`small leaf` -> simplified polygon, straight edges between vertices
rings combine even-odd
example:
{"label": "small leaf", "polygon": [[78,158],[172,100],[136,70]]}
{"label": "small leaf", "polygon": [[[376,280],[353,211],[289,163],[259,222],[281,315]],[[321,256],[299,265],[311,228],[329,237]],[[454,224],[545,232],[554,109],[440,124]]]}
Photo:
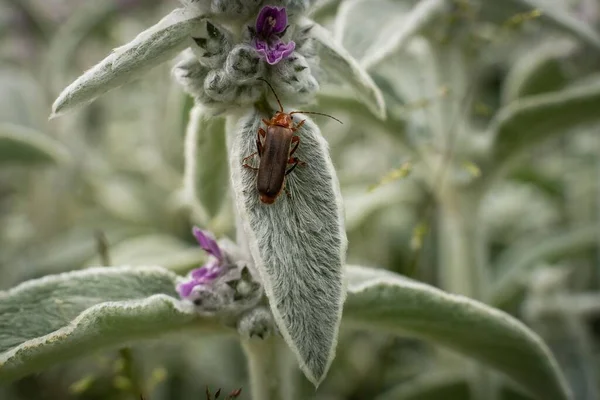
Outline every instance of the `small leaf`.
{"label": "small leaf", "polygon": [[345,291],[343,286],[342,271],[347,246],[339,184],[329,155],[327,143],[314,123],[304,115],[297,118],[307,121],[297,133],[302,140],[294,154],[307,165],[298,167],[287,177],[285,183],[289,197],[283,191],[273,204],[262,204],[257,189],[257,172],[242,166],[243,159],[256,151],[257,134],[263,115],[253,112],[236,121],[228,120],[227,132],[234,197],[251,253],[265,289],[275,321],[284,338],[297,357],[301,368],[309,380],[317,386],[324,378],[334,357]]}
{"label": "small leaf", "polygon": [[24,283],[12,289],[0,293],[0,381],[9,381],[40,370],[65,360],[74,358],[108,347],[114,347],[145,338],[155,338],[159,335],[192,327],[201,320],[191,311],[184,308],[176,298],[175,286],[177,277],[174,273],[159,267],[109,267],[95,268],[49,276]]}
{"label": "small leaf", "polygon": [[225,200],[228,186],[227,152],[225,142],[225,119],[212,116],[202,105],[197,104],[191,110],[186,133],[185,157],[184,189],[189,202],[198,202],[211,218],[216,216]]}
{"label": "small leaf", "polygon": [[300,22],[300,26],[312,26],[310,33],[315,40],[320,44],[319,49],[319,53],[321,64],[328,73],[334,75],[354,90],[360,101],[368,107],[372,113],[382,119],[386,119],[386,109],[383,95],[367,72],[359,64],[342,45],[336,42],[330,32],[321,26],[306,18]]}
{"label": "small leaf", "polygon": [[10,124],[0,124],[0,165],[15,164],[26,165],[59,164],[65,162],[69,159],[69,154],[64,145],[42,133],[26,127]]}
{"label": "small leaf", "polygon": [[393,19],[381,28],[382,32],[378,41],[369,49],[360,62],[363,68],[370,69],[382,62],[389,57],[400,51],[409,41],[413,37],[419,34],[433,23],[437,21],[440,16],[447,15],[447,7],[448,3],[444,0],[424,0],[418,2],[408,14],[399,14]]}
{"label": "small leaf", "polygon": [[152,27],[141,33],[131,42],[114,50],[110,55],[86,72],[65,89],[54,102],[51,117],[57,116],[75,107],[92,101],[99,96],[110,90],[129,82],[139,77],[161,63],[173,58],[176,54],[192,43],[191,37],[200,22],[204,17],[190,9],[176,9]]}
{"label": "small leaf", "polygon": [[516,101],[501,109],[491,124],[490,133],[494,137],[493,150],[495,163],[494,168],[498,168],[528,148],[546,139],[559,134],[566,133],[571,129],[588,124],[600,122],[600,80],[583,87],[571,88],[558,92],[535,96]]}
{"label": "small leaf", "polygon": [[514,296],[523,291],[531,270],[542,262],[551,262],[566,257],[579,254],[595,248],[600,234],[598,227],[594,225],[586,225],[542,238],[532,238],[511,247],[499,256],[498,264],[496,270],[501,272],[499,276],[494,279],[494,284],[490,292],[491,296],[490,301],[494,306],[504,308]]}
{"label": "small leaf", "polygon": [[444,346],[481,362],[501,372],[537,398],[545,400],[565,400],[571,398],[568,388],[555,360],[547,347],[537,335],[516,319],[505,313],[469,298],[444,292],[438,289],[387,271],[361,267],[350,266],[345,269],[348,282],[348,297],[344,306],[344,319],[350,326],[375,329],[418,337]]}

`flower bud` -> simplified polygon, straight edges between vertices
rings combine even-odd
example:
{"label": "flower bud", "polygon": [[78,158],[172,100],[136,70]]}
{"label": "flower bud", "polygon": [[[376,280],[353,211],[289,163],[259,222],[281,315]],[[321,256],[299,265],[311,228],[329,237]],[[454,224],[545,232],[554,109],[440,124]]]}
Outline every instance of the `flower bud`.
{"label": "flower bud", "polygon": [[236,86],[232,79],[231,80],[223,70],[211,70],[208,74],[204,82],[204,90],[207,96],[219,102],[232,102],[236,96]]}
{"label": "flower bud", "polygon": [[198,35],[193,37],[193,45],[190,47],[200,62],[204,65],[211,68],[218,68],[222,66],[228,54],[232,47],[233,35],[225,28],[206,19],[204,32]]}
{"label": "flower bud", "polygon": [[265,64],[261,60],[258,53],[252,46],[245,44],[241,44],[234,47],[227,57],[225,67],[225,71],[232,80],[238,83],[243,83],[256,80],[256,78],[263,75],[265,70]]}
{"label": "flower bud", "polygon": [[251,338],[255,336],[265,340],[270,334],[275,333],[276,330],[271,313],[266,307],[262,306],[251,310],[240,318],[238,325],[238,332],[242,337]]}
{"label": "flower bud", "polygon": [[301,55],[295,52],[290,56],[271,68],[271,75],[270,79],[273,84],[282,97],[287,98],[296,103],[304,103],[309,102],[319,89],[319,85],[315,77],[311,74],[311,70],[306,59]]}

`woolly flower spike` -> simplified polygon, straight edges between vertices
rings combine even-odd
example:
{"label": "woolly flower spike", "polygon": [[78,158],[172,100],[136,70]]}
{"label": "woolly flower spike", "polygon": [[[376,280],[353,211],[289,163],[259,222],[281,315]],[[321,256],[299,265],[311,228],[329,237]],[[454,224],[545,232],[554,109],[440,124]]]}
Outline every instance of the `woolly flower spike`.
{"label": "woolly flower spike", "polygon": [[202,267],[192,270],[190,274],[189,280],[182,283],[177,286],[177,291],[182,298],[188,298],[197,286],[204,286],[210,284],[224,273],[224,261],[223,254],[217,243],[210,233],[203,231],[194,226],[193,233],[201,247],[214,258],[210,260]]}
{"label": "woolly flower spike", "polygon": [[287,16],[286,9],[282,7],[265,6],[261,10],[257,18],[255,28],[255,37],[253,43],[256,50],[270,65],[274,65],[291,55],[295,48],[295,42],[291,41],[286,44],[280,38],[285,34],[287,27]]}

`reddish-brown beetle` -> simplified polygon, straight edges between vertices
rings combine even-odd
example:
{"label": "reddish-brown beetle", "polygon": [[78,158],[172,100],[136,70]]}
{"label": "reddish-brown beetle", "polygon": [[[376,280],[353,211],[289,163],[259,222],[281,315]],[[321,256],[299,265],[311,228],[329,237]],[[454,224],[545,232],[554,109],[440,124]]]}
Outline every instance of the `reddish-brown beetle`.
{"label": "reddish-brown beetle", "polygon": [[[303,166],[307,164],[292,156],[300,144],[300,137],[293,134],[304,124],[305,120],[295,124],[291,115],[298,113],[323,115],[331,118],[341,123],[338,119],[326,114],[308,111],[294,111],[290,113],[285,113],[281,103],[275,91],[269,82],[261,78],[257,78],[267,83],[274,94],[280,108],[270,120],[262,119],[267,129],[259,128],[256,141],[257,151],[246,157],[242,161],[244,167],[258,171],[257,182],[257,187],[261,201],[266,204],[274,203],[284,186],[285,177],[299,165]],[[260,161],[258,169],[250,165],[246,162],[255,155],[259,155]],[[288,164],[292,166],[287,168]]]}

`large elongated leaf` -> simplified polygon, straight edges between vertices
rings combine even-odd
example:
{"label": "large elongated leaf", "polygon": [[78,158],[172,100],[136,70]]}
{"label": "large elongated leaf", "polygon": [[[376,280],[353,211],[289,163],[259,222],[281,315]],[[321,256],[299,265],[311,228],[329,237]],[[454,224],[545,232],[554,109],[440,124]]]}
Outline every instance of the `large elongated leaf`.
{"label": "large elongated leaf", "polygon": [[[401,383],[396,387],[377,397],[375,400],[446,400],[453,399],[468,400],[472,398],[470,391],[468,379],[460,371],[437,371],[429,372],[410,381]],[[503,400],[529,400],[531,398],[515,390],[511,387],[504,386],[502,390],[500,398]]]}
{"label": "large elongated leaf", "polygon": [[514,246],[501,255],[498,262],[497,270],[503,272],[494,280],[496,284],[492,287],[490,301],[494,306],[504,308],[519,292],[523,291],[532,268],[543,262],[552,262],[564,257],[580,254],[595,247],[600,233],[599,229],[594,225],[580,227],[564,232],[542,238],[534,238]]}
{"label": "large elongated leaf", "polygon": [[113,267],[109,268],[95,268],[51,276],[24,283],[12,289],[0,293],[0,381],[12,380],[32,372],[39,371],[53,364],[107,347],[112,347],[145,338],[153,338],[165,333],[202,325],[202,321],[190,310],[186,309],[175,297],[176,275],[160,267]]}
{"label": "large elongated leaf", "polygon": [[538,10],[542,13],[539,18],[544,23],[583,41],[596,50],[600,50],[600,35],[591,27],[585,22],[570,13],[564,1],[562,7],[557,7],[543,0],[507,0],[500,2],[493,0],[483,0],[482,5],[481,12],[486,18],[490,18],[498,22],[502,22],[516,14],[529,12],[533,10]]}
{"label": "large elongated leaf", "polygon": [[[141,266],[154,264],[162,266],[170,270],[184,273],[193,268],[197,267],[206,260],[206,253],[198,246],[189,244],[169,235],[152,234],[134,237],[123,241],[110,248],[110,261],[112,265],[122,265]],[[90,266],[96,266],[101,265],[99,256],[96,256],[86,263]]]}
{"label": "large elongated leaf", "polygon": [[53,164],[65,162],[70,157],[64,145],[40,132],[24,127],[11,124],[0,124],[0,165],[13,164],[27,165],[42,164]]}
{"label": "large elongated leaf", "polygon": [[53,116],[57,116],[75,107],[92,101],[102,94],[139,77],[159,64],[173,57],[191,43],[191,35],[196,31],[203,16],[191,9],[176,9],[152,27],[141,33],[131,42],[114,50],[110,55],[85,73],[63,90],[54,103],[52,108]]}
{"label": "large elongated leaf", "polygon": [[448,3],[444,0],[423,0],[418,2],[412,10],[406,15],[399,15],[382,28],[382,32],[379,38],[361,59],[361,65],[366,69],[370,69],[374,67],[399,51],[406,45],[411,38],[420,33],[427,28],[441,16],[446,14]]}
{"label": "large elongated leaf", "polygon": [[351,266],[346,269],[348,284],[348,297],[344,307],[344,321],[357,327],[407,334],[425,339],[444,346],[477,360],[503,373],[540,400],[559,400],[570,399],[569,390],[554,358],[540,338],[519,321],[505,313],[463,296],[449,294],[433,287],[400,276],[387,271]]}
{"label": "large elongated leaf", "polygon": [[[297,133],[301,141],[294,155],[307,164],[298,167],[286,177],[285,183],[289,196],[283,191],[273,204],[264,204],[259,199],[256,171],[242,167],[243,159],[255,152],[257,134],[263,115],[257,112],[252,112],[238,120],[228,120],[227,135],[234,196],[249,248],[267,295],[274,318],[282,335],[296,356],[305,375],[316,385],[322,381],[334,357],[345,290],[343,286],[342,267],[344,263],[347,244],[339,184],[328,151],[328,147],[317,126],[309,119],[303,116],[306,122]],[[273,164],[273,171],[277,171],[280,166]]]}
{"label": "large elongated leaf", "polygon": [[311,35],[319,45],[319,53],[321,64],[329,75],[334,77],[354,90],[360,101],[364,104],[377,116],[384,120],[386,116],[386,110],[383,95],[368,73],[346,49],[334,39],[332,34],[328,30],[305,17],[299,24],[306,27],[312,26]]}
{"label": "large elongated leaf", "polygon": [[191,111],[186,133],[185,154],[185,168],[184,183],[186,195],[189,201],[194,202],[198,201],[209,217],[214,217],[219,211],[225,198],[228,186],[227,161],[226,162],[227,153],[225,141],[225,118],[211,116],[201,105],[195,105]]}
{"label": "large elongated leaf", "polygon": [[588,124],[600,122],[600,80],[585,87],[576,87],[557,92],[531,97],[514,102],[503,108],[492,123],[490,130],[494,140],[492,151],[495,164],[492,168],[498,168],[528,148],[546,139],[562,133],[566,133],[571,129]]}
{"label": "large elongated leaf", "polygon": [[521,57],[510,70],[503,88],[502,95],[503,104],[506,104],[523,97],[535,95],[562,89],[567,82],[568,77],[561,63],[574,48],[573,43],[565,42],[558,42],[553,40]]}

